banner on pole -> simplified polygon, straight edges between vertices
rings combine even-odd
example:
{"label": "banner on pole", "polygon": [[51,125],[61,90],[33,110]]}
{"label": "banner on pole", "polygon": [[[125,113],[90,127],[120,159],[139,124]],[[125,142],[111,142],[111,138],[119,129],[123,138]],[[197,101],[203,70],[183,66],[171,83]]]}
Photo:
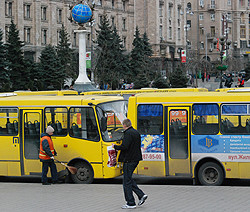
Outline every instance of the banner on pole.
{"label": "banner on pole", "polygon": [[86,52],[86,68],[90,69],[91,67],[91,52]]}
{"label": "banner on pole", "polygon": [[182,50],[181,53],[181,61],[182,63],[186,63],[186,50]]}

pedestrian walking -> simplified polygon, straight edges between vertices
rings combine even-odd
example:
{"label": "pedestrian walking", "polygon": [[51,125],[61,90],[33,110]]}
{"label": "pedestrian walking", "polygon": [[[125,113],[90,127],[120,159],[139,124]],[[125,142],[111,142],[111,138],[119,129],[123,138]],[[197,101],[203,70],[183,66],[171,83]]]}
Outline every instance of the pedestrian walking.
{"label": "pedestrian walking", "polygon": [[233,79],[231,74],[226,75],[228,76],[224,75],[223,74],[223,78],[225,78],[225,87],[230,88],[231,88],[231,86],[233,83]]}
{"label": "pedestrian walking", "polygon": [[48,167],[50,167],[50,169],[52,177],[52,183],[55,184],[57,183],[57,170],[56,166],[54,162],[54,156],[58,155],[57,154],[54,148],[52,138],[51,140],[51,135],[52,137],[54,131],[53,127],[49,126],[48,126],[46,130],[46,133],[42,133],[41,135],[40,148],[39,156],[40,160],[42,163],[42,184],[45,185],[50,185],[50,183],[48,183],[47,172],[48,174]]}
{"label": "pedestrian walking", "polygon": [[124,137],[121,145],[116,145],[112,144],[112,147],[117,150],[121,150],[120,156],[119,156],[118,160],[119,162],[123,162],[123,189],[126,202],[126,204],[122,206],[122,209],[132,209],[136,208],[135,200],[133,195],[133,191],[137,195],[139,200],[138,204],[139,206],[143,204],[147,198],[148,196],[138,187],[136,183],[133,179],[132,176],[134,171],[138,164],[142,159],[141,146],[141,137],[138,131],[133,128],[130,119],[126,119],[122,122],[124,130]]}

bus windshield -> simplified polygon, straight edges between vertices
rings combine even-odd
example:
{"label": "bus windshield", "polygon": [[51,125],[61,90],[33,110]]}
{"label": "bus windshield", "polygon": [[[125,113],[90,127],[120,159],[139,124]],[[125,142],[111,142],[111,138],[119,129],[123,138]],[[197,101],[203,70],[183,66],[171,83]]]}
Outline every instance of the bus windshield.
{"label": "bus windshield", "polygon": [[99,122],[102,126],[102,119],[105,117],[106,126],[105,129],[102,129],[102,136],[104,141],[114,141],[121,140],[123,135],[123,129],[122,122],[125,118],[126,120],[127,110],[127,101],[123,100],[121,101],[117,101],[105,103],[102,103],[98,105],[97,110]]}

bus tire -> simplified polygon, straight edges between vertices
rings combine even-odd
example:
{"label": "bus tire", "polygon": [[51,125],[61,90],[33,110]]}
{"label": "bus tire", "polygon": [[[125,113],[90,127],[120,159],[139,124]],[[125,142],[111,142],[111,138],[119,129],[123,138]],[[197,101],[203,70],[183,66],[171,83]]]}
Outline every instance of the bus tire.
{"label": "bus tire", "polygon": [[77,168],[77,173],[73,175],[71,175],[72,181],[77,184],[91,184],[93,182],[94,174],[93,170],[91,166],[85,162],[76,162],[76,163],[72,165]]}
{"label": "bus tire", "polygon": [[222,168],[217,163],[211,162],[207,162],[202,165],[201,166],[198,171],[198,178],[200,182],[202,185],[211,186],[218,186],[222,184],[224,179],[224,174]]}

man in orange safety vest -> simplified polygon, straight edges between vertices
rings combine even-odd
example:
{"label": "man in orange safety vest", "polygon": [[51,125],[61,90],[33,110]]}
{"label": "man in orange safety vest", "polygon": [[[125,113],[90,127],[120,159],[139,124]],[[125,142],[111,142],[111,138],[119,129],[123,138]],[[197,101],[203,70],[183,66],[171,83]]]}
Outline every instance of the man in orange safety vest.
{"label": "man in orange safety vest", "polygon": [[50,167],[50,169],[52,177],[52,183],[55,184],[57,183],[57,170],[56,166],[54,162],[54,156],[58,155],[57,154],[54,148],[52,138],[51,140],[51,135],[52,137],[54,131],[53,127],[49,126],[48,126],[46,130],[46,133],[42,133],[41,135],[40,148],[39,156],[40,160],[42,163],[42,184],[45,185],[50,185],[50,183],[48,183],[47,172],[48,174],[48,167]]}

